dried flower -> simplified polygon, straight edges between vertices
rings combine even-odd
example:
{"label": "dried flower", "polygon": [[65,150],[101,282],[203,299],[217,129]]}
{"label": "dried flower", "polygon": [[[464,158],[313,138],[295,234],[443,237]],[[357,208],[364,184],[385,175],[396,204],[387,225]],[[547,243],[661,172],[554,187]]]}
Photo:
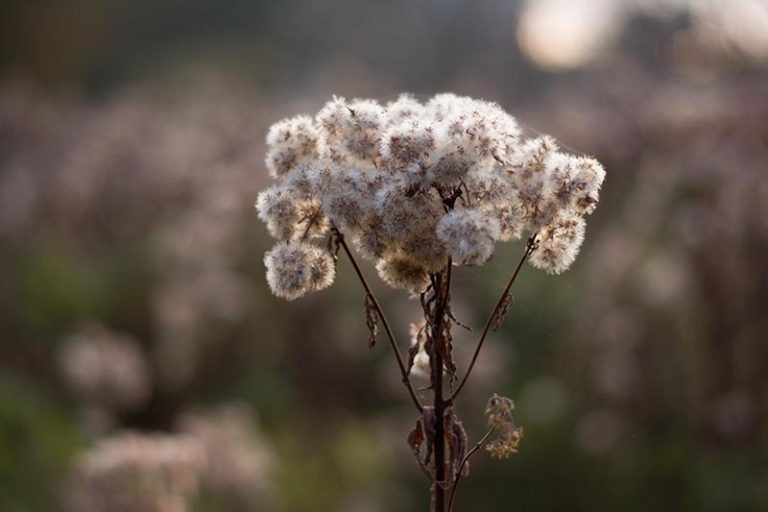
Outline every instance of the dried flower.
{"label": "dried flower", "polygon": [[487,443],[485,448],[492,456],[500,458],[505,458],[512,454],[517,452],[518,447],[523,434],[523,427],[516,427],[513,420],[512,413],[514,409],[514,402],[509,398],[494,394],[489,400],[486,408],[485,413],[488,418],[488,425],[498,434],[497,438]]}
{"label": "dried flower", "polygon": [[416,294],[423,292],[430,284],[428,272],[426,267],[418,261],[402,254],[397,254],[385,259],[380,260],[376,268],[383,281],[394,288],[406,290]]}
{"label": "dried flower", "polygon": [[541,231],[538,238],[538,247],[531,256],[531,264],[551,274],[559,274],[568,268],[575,260],[584,238],[585,224],[583,218],[574,215],[570,216],[561,216]]}
{"label": "dried flower", "polygon": [[267,136],[267,143],[270,147],[266,159],[266,165],[273,177],[283,176],[296,167],[302,159],[311,159],[319,156],[321,139],[317,127],[311,118],[304,116],[299,116],[291,119],[286,119],[275,124],[270,129]]}
{"label": "dried flower", "polygon": [[500,226],[498,220],[479,210],[467,209],[454,210],[443,216],[437,227],[437,236],[444,244],[456,264],[473,264],[478,265],[486,262],[492,255],[495,243],[500,235]]}
{"label": "dried flower", "polygon": [[426,349],[427,336],[426,325],[426,321],[424,320],[418,323],[411,323],[410,328],[410,334],[411,338],[409,350],[409,365],[410,373],[423,378],[428,378],[430,373],[430,357]]}
{"label": "dried flower", "polygon": [[[378,324],[382,322],[398,362],[403,381],[421,415],[407,440],[420,468],[432,482],[433,509],[445,509],[446,489],[453,483],[449,509],[459,477],[468,470],[468,459],[481,445],[467,452],[467,435],[451,404],[466,383],[490,327],[496,330],[512,301],[511,286],[525,259],[550,273],[560,273],[574,261],[584,236],[584,215],[593,212],[605,174],[600,164],[591,159],[562,153],[550,137],[522,140],[517,122],[496,104],[443,93],[422,104],[406,94],[383,107],[372,100],[351,100],[335,97],[319,111],[311,127],[305,115],[279,122],[269,131],[267,164],[277,183],[258,195],[257,212],[272,236],[281,240],[266,255],[267,279],[274,294],[292,301],[309,291],[326,287],[333,279],[333,258],[307,241],[310,236],[324,232],[308,222],[302,204],[319,226],[330,224],[333,233],[327,247],[347,252],[365,289],[365,309],[370,348],[375,344]],[[492,257],[496,242],[520,238],[526,233],[530,235],[522,258],[485,327],[465,376],[454,391],[453,384],[458,381],[451,331],[454,318],[450,306],[451,265],[482,265]],[[419,295],[425,322],[411,325],[411,344],[406,365],[388,324],[345,241],[349,240],[365,258],[373,261],[381,279],[389,286]],[[516,452],[523,432],[512,422],[513,401],[493,395],[486,411],[492,431],[498,436],[484,448],[500,459]],[[411,373],[429,377],[435,405],[424,405],[410,382]],[[444,372],[451,381],[451,396],[442,398]]]}
{"label": "dried flower", "polygon": [[[267,166],[278,183],[261,193],[256,206],[271,235],[282,240],[302,240],[325,233],[328,223],[347,236],[365,258],[375,261],[381,278],[391,286],[419,294],[429,286],[429,275],[444,267],[450,254],[455,265],[482,265],[492,256],[496,242],[520,238],[524,233],[539,233],[539,249],[533,253],[532,263],[550,272],[559,274],[573,262],[583,238],[583,216],[593,211],[606,173],[594,159],[562,153],[550,137],[522,140],[517,122],[496,104],[443,93],[422,104],[407,94],[384,106],[372,100],[348,100],[334,96],[313,119],[303,115],[278,122],[269,132]],[[310,284],[306,253],[312,249],[302,241],[302,245],[280,244],[267,255],[268,279],[274,293],[289,300],[325,286],[333,278],[325,272],[319,286]]]}
{"label": "dried flower", "polygon": [[277,296],[292,301],[308,292],[325,288],[331,284],[335,276],[335,265],[333,259],[329,253],[318,247],[305,242],[295,241],[297,242],[280,242],[266,254],[264,259],[267,270],[267,280],[272,292]]}

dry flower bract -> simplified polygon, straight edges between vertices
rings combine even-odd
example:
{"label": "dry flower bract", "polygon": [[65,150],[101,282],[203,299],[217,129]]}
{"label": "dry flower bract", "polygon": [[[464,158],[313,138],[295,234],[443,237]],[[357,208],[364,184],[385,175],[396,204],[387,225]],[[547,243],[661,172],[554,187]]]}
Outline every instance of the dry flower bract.
{"label": "dry flower bract", "polygon": [[522,427],[515,426],[512,415],[514,408],[514,402],[509,398],[494,394],[489,400],[486,408],[485,413],[488,418],[488,425],[497,434],[496,438],[490,441],[485,445],[485,449],[494,457],[501,458],[505,458],[517,452],[523,433]]}

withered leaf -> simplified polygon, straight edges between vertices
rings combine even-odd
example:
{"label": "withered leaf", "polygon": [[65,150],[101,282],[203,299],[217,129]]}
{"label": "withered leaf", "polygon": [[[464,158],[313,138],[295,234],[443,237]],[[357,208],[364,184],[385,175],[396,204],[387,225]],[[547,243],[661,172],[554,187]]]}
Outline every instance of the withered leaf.
{"label": "withered leaf", "polygon": [[514,301],[514,297],[510,292],[503,297],[502,301],[493,318],[492,326],[492,330],[495,331],[500,327],[507,313]]}
{"label": "withered leaf", "polygon": [[409,434],[407,440],[408,444],[414,452],[418,455],[421,446],[425,438],[421,420],[419,420]]}
{"label": "withered leaf", "polygon": [[378,332],[378,311],[374,301],[370,294],[366,294],[364,302],[366,321],[366,325],[369,331],[368,346],[369,348],[373,348],[376,343],[376,336]]}

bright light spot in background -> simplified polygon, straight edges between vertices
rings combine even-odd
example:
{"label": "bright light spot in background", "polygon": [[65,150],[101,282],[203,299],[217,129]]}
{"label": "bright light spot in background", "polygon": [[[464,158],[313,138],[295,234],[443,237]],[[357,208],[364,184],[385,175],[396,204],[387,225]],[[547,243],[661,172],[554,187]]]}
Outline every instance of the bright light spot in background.
{"label": "bright light spot in background", "polygon": [[762,60],[768,58],[768,0],[700,0],[691,4],[693,11],[695,22],[699,29],[702,36],[710,42],[722,47],[734,47],[748,57],[757,60]]}
{"label": "bright light spot in background", "polygon": [[684,30],[698,49],[717,54],[736,52],[754,61],[768,60],[768,0],[525,0],[517,29],[518,42],[524,54],[539,67],[553,71],[575,69],[586,65],[607,52],[614,45],[628,18],[635,11],[651,16],[689,15],[691,20],[690,31]]}
{"label": "bright light spot in background", "polygon": [[524,5],[517,29],[517,37],[523,53],[538,66],[551,70],[566,70],[581,67],[603,54],[612,44],[622,26],[622,12],[617,1],[610,0],[528,0]]}
{"label": "bright light spot in background", "polygon": [[552,377],[542,376],[528,383],[520,393],[519,402],[519,410],[523,419],[536,423],[547,423],[555,421],[565,413],[568,399],[567,391],[560,381]]}

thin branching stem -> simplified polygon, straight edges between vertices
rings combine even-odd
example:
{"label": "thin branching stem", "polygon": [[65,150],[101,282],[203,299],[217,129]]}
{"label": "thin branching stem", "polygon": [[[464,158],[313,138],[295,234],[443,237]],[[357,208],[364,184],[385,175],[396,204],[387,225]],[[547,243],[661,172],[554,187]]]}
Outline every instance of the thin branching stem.
{"label": "thin branching stem", "polygon": [[451,512],[452,510],[455,497],[459,482],[464,468],[473,454],[477,452],[492,434],[495,430],[492,428],[486,432],[486,433],[463,458],[456,473],[454,482],[452,486],[449,498],[447,512]]}
{"label": "thin branching stem", "polygon": [[379,317],[386,333],[388,340],[396,358],[401,374],[403,383],[407,388],[413,402],[420,413],[423,413],[423,406],[416,393],[410,381],[404,360],[396,341],[392,330],[380,304],[369,285],[362,272],[357,262],[346,243],[343,235],[339,230],[334,228],[334,233],[339,244],[342,248],[350,261],[364,289]]}
{"label": "thin branching stem", "polygon": [[528,239],[525,250],[516,267],[513,273],[486,322],[481,335],[478,341],[470,363],[463,378],[448,400],[448,403],[452,403],[459,394],[466,383],[474,367],[485,340],[493,325],[496,321],[501,309],[507,300],[507,296],[523,265],[536,247],[536,233]]}

